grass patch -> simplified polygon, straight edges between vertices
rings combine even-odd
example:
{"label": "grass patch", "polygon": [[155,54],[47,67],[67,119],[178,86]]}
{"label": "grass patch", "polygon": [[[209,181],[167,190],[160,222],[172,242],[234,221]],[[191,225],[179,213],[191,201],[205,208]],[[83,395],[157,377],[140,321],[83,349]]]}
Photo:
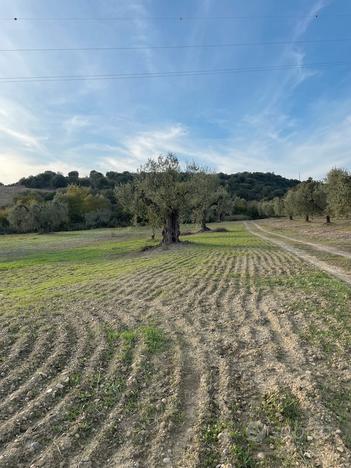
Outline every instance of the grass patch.
{"label": "grass patch", "polygon": [[149,353],[156,353],[161,351],[165,348],[166,342],[164,334],[161,330],[157,328],[152,326],[141,328],[141,333],[145,342]]}
{"label": "grass patch", "polygon": [[291,393],[290,389],[279,389],[265,395],[262,404],[262,409],[263,413],[270,423],[277,425],[286,424],[293,428],[302,420],[302,411],[298,401],[295,396]]}
{"label": "grass patch", "polygon": [[218,446],[218,438],[219,434],[223,431],[224,425],[215,421],[212,421],[203,427],[201,439],[204,446],[204,452],[202,457],[201,466],[211,468],[216,466],[220,463],[220,459],[221,455]]}
{"label": "grass patch", "polygon": [[237,463],[239,467],[246,468],[254,468],[257,464],[256,460],[253,457],[253,453],[254,445],[249,439],[246,430],[237,429],[230,432],[230,435],[232,443],[231,451],[234,456]]}
{"label": "grass patch", "polygon": [[148,353],[152,354],[160,352],[164,350],[167,342],[163,331],[155,326],[150,325],[133,329],[127,329],[120,331],[114,329],[108,325],[104,327],[104,329],[106,340],[113,351],[120,342],[125,347],[131,347],[136,345],[140,341],[144,342]]}

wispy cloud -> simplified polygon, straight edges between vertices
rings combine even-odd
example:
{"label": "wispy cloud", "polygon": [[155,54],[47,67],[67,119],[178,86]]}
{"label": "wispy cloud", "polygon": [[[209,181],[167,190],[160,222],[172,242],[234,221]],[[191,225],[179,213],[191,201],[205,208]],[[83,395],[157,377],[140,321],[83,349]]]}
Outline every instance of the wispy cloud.
{"label": "wispy cloud", "polygon": [[9,139],[24,145],[25,147],[42,150],[42,145],[40,139],[30,134],[21,132],[15,130],[10,128],[4,127],[0,125],[0,133],[1,134],[11,138]]}
{"label": "wispy cloud", "polygon": [[[294,65],[294,69],[271,73],[164,79],[50,83],[14,85],[1,84],[0,113],[0,182],[14,182],[24,175],[46,169],[61,170],[79,169],[83,174],[94,168],[100,170],[135,170],[150,157],[170,151],[176,152],[184,161],[193,159],[212,168],[228,172],[247,170],[273,171],[296,177],[299,170],[306,175],[322,176],[324,171],[332,165],[351,165],[349,115],[351,92],[346,76],[324,70],[301,68],[305,63],[323,61],[326,47],[294,45],[274,47],[170,50],[122,52],[24,53],[0,54],[0,75],[80,74],[221,68],[257,65]],[[274,40],[282,38],[293,42],[306,38],[323,37],[329,24],[327,19],[319,21],[315,16],[334,7],[333,0],[296,1],[292,8],[282,2],[281,15],[292,13],[301,19],[284,23],[259,21],[235,22],[228,21],[170,22],[152,20],[151,17],[170,16],[186,13],[190,16],[276,14],[276,0],[268,0],[254,5],[223,3],[207,0],[188,3],[184,0],[165,6],[162,2],[135,0],[128,2],[112,2],[105,0],[95,3],[79,0],[75,2],[45,4],[45,14],[54,16],[130,16],[134,21],[43,24],[33,26],[29,23],[4,24],[0,32],[0,40],[4,48],[47,46],[78,47],[89,46],[187,44]],[[23,17],[44,15],[33,3],[13,0],[5,5],[3,15],[13,16],[13,12],[21,10]],[[330,30],[330,37],[343,36],[338,24]]]}

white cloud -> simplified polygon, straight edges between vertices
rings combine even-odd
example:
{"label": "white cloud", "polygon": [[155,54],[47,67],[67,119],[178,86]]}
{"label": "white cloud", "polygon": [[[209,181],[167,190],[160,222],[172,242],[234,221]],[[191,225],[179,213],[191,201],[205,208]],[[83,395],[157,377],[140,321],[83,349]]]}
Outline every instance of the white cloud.
{"label": "white cloud", "polygon": [[36,149],[42,149],[42,146],[40,140],[34,136],[30,134],[21,132],[8,128],[0,126],[0,134],[10,137],[10,139],[22,144],[26,147]]}
{"label": "white cloud", "polygon": [[22,105],[17,104],[15,101],[7,99],[1,99],[0,104],[2,111],[0,114],[0,142],[2,150],[8,148],[25,151],[35,151],[40,154],[46,151],[45,144],[47,138],[41,125],[32,112]]}
{"label": "white cloud", "polygon": [[126,136],[120,145],[116,145],[116,147],[108,148],[109,155],[102,158],[99,165],[105,170],[111,168],[115,170],[135,170],[149,158],[154,157],[160,154],[171,152],[182,153],[186,148],[184,145],[188,135],[188,131],[185,126],[178,124],[174,124],[164,128],[138,132],[138,133]]}
{"label": "white cloud", "polygon": [[17,182],[20,177],[26,177],[30,175],[35,175],[46,170],[58,171],[61,172],[66,173],[72,169],[71,164],[66,164],[59,160],[48,161],[47,158],[38,159],[13,152],[0,152],[0,182],[7,184]]}
{"label": "white cloud", "polygon": [[82,115],[72,115],[74,116],[70,117],[63,121],[63,127],[67,133],[68,135],[72,135],[73,133],[78,132],[85,128],[90,127],[93,123],[91,119],[86,116]]}

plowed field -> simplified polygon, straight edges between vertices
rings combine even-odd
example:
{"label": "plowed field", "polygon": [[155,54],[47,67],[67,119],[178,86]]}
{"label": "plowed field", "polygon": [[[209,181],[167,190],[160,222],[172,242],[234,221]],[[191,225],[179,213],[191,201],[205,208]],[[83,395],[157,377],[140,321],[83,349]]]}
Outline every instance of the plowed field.
{"label": "plowed field", "polygon": [[244,224],[226,224],[228,231],[186,236],[182,245],[167,249],[155,248],[141,251],[145,245],[151,246],[143,230],[106,230],[38,236],[3,236],[0,241],[0,467],[198,467],[305,466],[348,467],[351,463],[351,374],[350,369],[351,319],[351,288],[294,255],[246,230]]}

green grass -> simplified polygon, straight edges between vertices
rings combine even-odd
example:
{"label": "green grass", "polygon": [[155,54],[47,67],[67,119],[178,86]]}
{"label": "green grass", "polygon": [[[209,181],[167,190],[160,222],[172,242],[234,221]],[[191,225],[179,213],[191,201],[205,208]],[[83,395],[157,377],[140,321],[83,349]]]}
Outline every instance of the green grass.
{"label": "green grass", "polygon": [[243,468],[254,468],[257,464],[253,457],[253,453],[254,445],[249,439],[245,430],[241,429],[233,429],[230,433],[232,444],[231,451],[235,458],[239,466]]}
{"label": "green grass", "polygon": [[[152,325],[135,329],[127,329],[117,330],[109,326],[103,328],[108,346],[105,352],[105,362],[103,358],[101,364],[105,367],[111,358],[117,359],[121,365],[110,377],[106,377],[103,371],[94,373],[84,380],[81,373],[75,373],[70,376],[69,383],[74,392],[74,398],[64,416],[64,420],[71,423],[84,416],[76,427],[81,437],[88,437],[92,430],[97,415],[104,414],[115,406],[119,402],[127,387],[127,380],[134,355],[138,346],[144,347],[144,363],[142,369],[144,383],[150,382],[153,375],[153,355],[162,352],[165,348],[166,338],[162,330]],[[152,418],[156,411],[140,406],[140,394],[141,388],[136,385],[129,393],[123,404],[126,413],[133,413],[140,410],[145,418]],[[60,432],[59,425],[56,432]]]}
{"label": "green grass", "polygon": [[208,249],[235,249],[240,256],[249,246],[268,246],[252,236],[248,236],[242,225],[233,223],[225,226],[231,229],[231,232],[198,234],[184,238],[188,251],[176,254],[170,249],[162,250],[156,255],[150,251],[142,252],[145,247],[156,246],[159,242],[149,240],[149,230],[144,228],[88,231],[61,233],[40,236],[31,234],[0,237],[0,270],[2,277],[0,285],[0,294],[7,311],[32,308],[40,309],[45,302],[54,298],[61,299],[67,296],[78,300],[99,294],[97,284],[101,282],[111,281],[128,274],[141,272],[152,267],[161,267],[169,260],[171,255],[187,256],[189,260],[187,268],[180,266],[179,273],[188,274],[191,270],[191,263],[195,266],[206,261],[206,256],[201,256],[201,251],[208,253]]}
{"label": "green grass", "polygon": [[265,395],[262,404],[262,411],[266,418],[273,424],[287,424],[293,428],[302,418],[302,411],[298,401],[295,396],[291,393],[290,389],[279,389]]}

